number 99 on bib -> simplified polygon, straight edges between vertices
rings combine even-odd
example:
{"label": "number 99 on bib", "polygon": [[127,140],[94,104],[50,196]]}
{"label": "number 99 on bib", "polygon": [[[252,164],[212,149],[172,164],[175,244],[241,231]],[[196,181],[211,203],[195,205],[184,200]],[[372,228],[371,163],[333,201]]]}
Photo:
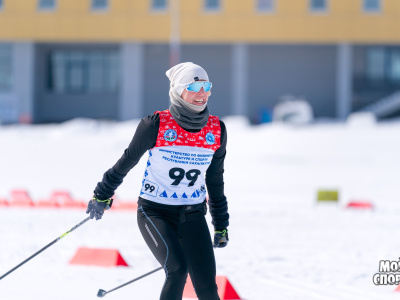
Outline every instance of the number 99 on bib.
{"label": "number 99 on bib", "polygon": [[159,186],[158,185],[158,184],[152,182],[147,180],[144,180],[142,184],[142,186],[141,193],[149,195],[154,197],[157,196]]}

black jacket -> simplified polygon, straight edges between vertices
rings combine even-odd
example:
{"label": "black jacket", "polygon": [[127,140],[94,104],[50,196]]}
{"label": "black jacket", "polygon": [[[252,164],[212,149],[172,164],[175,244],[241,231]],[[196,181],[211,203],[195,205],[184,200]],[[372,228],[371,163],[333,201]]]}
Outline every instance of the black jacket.
{"label": "black jacket", "polygon": [[[116,164],[103,175],[102,181],[98,183],[94,191],[99,199],[106,199],[112,197],[118,186],[122,183],[123,179],[132,168],[137,164],[144,153],[155,146],[158,134],[160,120],[158,113],[143,118],[138,126],[130,144]],[[209,197],[208,202],[212,219],[212,223],[217,230],[225,228],[229,225],[229,217],[226,197],[224,194],[224,183],[223,179],[224,167],[224,161],[226,154],[227,135],[225,125],[220,119],[221,133],[221,147],[215,151],[210,165],[205,175],[207,190]],[[196,132],[200,130],[185,130],[191,132]]]}

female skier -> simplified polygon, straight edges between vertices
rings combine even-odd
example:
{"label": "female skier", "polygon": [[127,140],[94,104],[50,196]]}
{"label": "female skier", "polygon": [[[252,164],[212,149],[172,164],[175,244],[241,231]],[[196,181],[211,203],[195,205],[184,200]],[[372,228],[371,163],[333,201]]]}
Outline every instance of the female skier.
{"label": "female skier", "polygon": [[[91,218],[101,219],[105,209],[112,203],[111,197],[126,175],[138,162],[145,152],[149,150],[149,155],[138,202],[137,221],[142,236],[155,257],[164,268],[166,278],[161,293],[160,300],[181,300],[188,272],[199,300],[219,300],[215,278],[216,270],[213,247],[224,248],[229,241],[228,234],[229,217],[223,182],[224,162],[226,151],[227,135],[225,125],[218,117],[209,115],[207,104],[212,85],[205,70],[198,65],[188,62],[177,65],[165,72],[170,81],[170,106],[168,110],[156,112],[142,119],[138,126],[130,144],[116,164],[104,174],[102,181],[97,184],[93,198],[88,204],[87,211]],[[206,190],[209,196],[208,203],[215,231],[212,243],[205,217],[207,211],[206,198]]]}

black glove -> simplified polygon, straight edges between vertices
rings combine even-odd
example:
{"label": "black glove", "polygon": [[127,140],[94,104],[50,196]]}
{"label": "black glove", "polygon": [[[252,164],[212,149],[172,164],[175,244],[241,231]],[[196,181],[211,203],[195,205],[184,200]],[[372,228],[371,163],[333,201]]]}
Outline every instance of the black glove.
{"label": "black glove", "polygon": [[227,246],[229,240],[228,235],[228,229],[225,228],[220,230],[218,229],[215,230],[214,235],[214,248],[222,248],[226,246]]}
{"label": "black glove", "polygon": [[101,200],[97,198],[95,196],[89,201],[86,212],[88,215],[90,212],[90,217],[92,220],[95,216],[96,220],[97,220],[101,219],[104,213],[104,210],[106,210],[110,209],[112,205],[113,199],[109,199]]}

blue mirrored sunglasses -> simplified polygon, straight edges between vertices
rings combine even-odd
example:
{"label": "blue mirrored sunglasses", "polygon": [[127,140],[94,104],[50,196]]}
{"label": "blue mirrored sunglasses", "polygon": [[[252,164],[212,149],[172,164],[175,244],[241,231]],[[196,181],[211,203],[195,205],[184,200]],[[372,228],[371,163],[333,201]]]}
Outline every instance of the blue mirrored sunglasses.
{"label": "blue mirrored sunglasses", "polygon": [[203,86],[204,92],[209,92],[212,86],[212,83],[208,81],[196,81],[187,85],[186,88],[189,91],[195,92],[199,92]]}

